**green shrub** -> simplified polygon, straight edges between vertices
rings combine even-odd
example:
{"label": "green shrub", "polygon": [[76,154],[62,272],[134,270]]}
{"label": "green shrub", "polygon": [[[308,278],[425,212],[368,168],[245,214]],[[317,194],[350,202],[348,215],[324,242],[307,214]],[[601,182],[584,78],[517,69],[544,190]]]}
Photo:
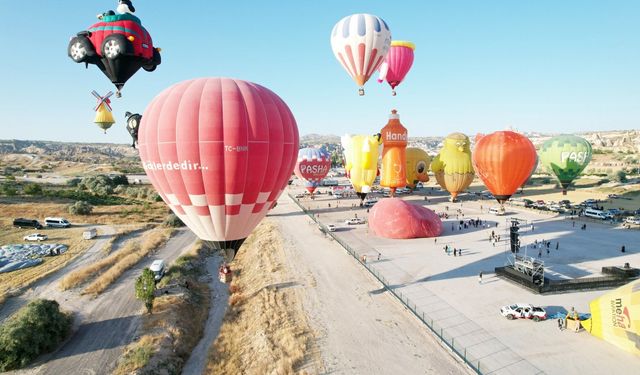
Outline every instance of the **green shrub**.
{"label": "green shrub", "polygon": [[88,215],[92,213],[93,207],[92,205],[85,201],[78,201],[71,205],[70,205],[68,209],[69,213],[76,215]]}
{"label": "green shrub", "polygon": [[35,359],[41,354],[52,351],[69,336],[72,324],[72,317],[60,311],[58,303],[55,301],[38,299],[31,302],[13,315],[0,325],[0,371],[7,371],[23,367]]}
{"label": "green shrub", "polygon": [[34,183],[30,183],[23,186],[23,192],[28,195],[38,195],[42,194],[43,190],[41,186],[41,185]]}
{"label": "green shrub", "polygon": [[145,268],[140,276],[136,279],[135,286],[135,292],[136,298],[144,302],[146,308],[148,313],[152,312],[154,297],[155,299],[155,281],[154,274],[149,268]]}
{"label": "green shrub", "polygon": [[80,183],[82,180],[79,178],[73,178],[67,181],[67,186],[72,187],[77,187]]}
{"label": "green shrub", "polygon": [[617,182],[619,182],[623,183],[627,182],[627,174],[625,171],[621,170],[612,175],[611,179]]}
{"label": "green shrub", "polygon": [[172,227],[176,228],[179,227],[184,227],[185,225],[181,220],[179,217],[172,213],[168,215],[163,224],[168,227]]}

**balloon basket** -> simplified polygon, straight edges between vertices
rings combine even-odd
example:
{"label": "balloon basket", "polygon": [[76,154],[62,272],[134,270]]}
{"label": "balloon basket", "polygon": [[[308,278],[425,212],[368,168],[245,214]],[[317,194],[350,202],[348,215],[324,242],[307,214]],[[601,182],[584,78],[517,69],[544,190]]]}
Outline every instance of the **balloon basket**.
{"label": "balloon basket", "polygon": [[364,96],[365,94],[364,88],[360,88],[358,91],[359,96]]}
{"label": "balloon basket", "polygon": [[397,94],[395,90],[392,90],[392,96],[396,96]]}

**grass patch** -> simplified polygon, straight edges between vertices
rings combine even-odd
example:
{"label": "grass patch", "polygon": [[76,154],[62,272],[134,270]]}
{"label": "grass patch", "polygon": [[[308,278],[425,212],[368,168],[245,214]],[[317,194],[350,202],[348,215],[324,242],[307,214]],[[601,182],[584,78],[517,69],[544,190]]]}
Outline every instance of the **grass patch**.
{"label": "grass patch", "polygon": [[[154,301],[153,314],[144,315],[141,340],[131,344],[125,349],[125,353],[141,353],[136,355],[123,356],[113,374],[146,373],[160,373],[179,374],[194,347],[198,344],[203,334],[210,304],[210,294],[207,282],[200,282],[199,278],[206,273],[205,264],[208,253],[202,247],[201,243],[197,242],[189,252],[176,260],[158,286],[159,294]],[[154,337],[163,339],[154,341],[153,351],[149,358],[135,359],[142,357],[142,353],[146,353],[147,342]]]}
{"label": "grass patch", "polygon": [[166,243],[170,238],[173,232],[173,229],[155,229],[145,234],[140,241],[133,241],[126,244],[124,249],[105,259],[106,260],[113,257],[111,261],[111,266],[102,273],[83,290],[82,294],[89,294],[95,297],[104,291],[114,282],[127,270],[135,265],[142,259],[150,253]]}
{"label": "grass patch", "polygon": [[233,263],[234,279],[230,287],[230,306],[227,311],[218,338],[209,351],[207,373],[218,374],[283,374],[304,373],[301,369],[311,341],[312,333],[300,300],[293,289],[280,289],[275,285],[288,282],[281,237],[276,226],[268,220],[260,224],[244,244]]}
{"label": "grass patch", "polygon": [[117,367],[112,374],[115,375],[126,375],[134,373],[137,370],[147,365],[153,354],[157,352],[159,344],[162,340],[162,335],[144,335],[135,345],[131,345],[126,348],[124,353],[119,362]]}
{"label": "grass patch", "polygon": [[[49,235],[48,243],[58,243],[68,245],[68,250],[64,254],[56,256],[43,258],[44,262],[37,266],[7,273],[0,274],[0,304],[2,304],[7,297],[18,293],[36,282],[49,276],[64,267],[79,255],[85,252],[93,243],[82,238],[83,228],[71,228],[69,229],[48,229],[37,231]],[[0,226],[0,243],[5,244],[24,243],[23,238],[25,235],[36,232],[36,230],[16,229],[10,226]]]}

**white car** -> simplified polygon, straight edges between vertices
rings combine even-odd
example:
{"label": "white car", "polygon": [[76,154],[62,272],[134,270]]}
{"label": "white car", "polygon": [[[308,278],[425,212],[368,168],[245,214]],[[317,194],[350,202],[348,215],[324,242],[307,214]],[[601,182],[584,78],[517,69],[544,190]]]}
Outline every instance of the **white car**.
{"label": "white car", "polygon": [[517,319],[531,319],[537,322],[538,321],[547,319],[547,315],[545,310],[540,307],[536,307],[530,304],[520,303],[504,306],[500,310],[501,315],[510,320]]}
{"label": "white car", "polygon": [[629,224],[640,225],[640,217],[627,217],[625,221],[625,223]]}
{"label": "white car", "polygon": [[327,224],[326,227],[329,232],[335,232],[336,230],[336,226],[332,224]]}
{"label": "white car", "polygon": [[345,224],[350,225],[354,225],[363,224],[365,223],[364,219],[360,218],[350,218],[352,219],[347,219],[345,222]]}
{"label": "white car", "polygon": [[34,233],[24,237],[23,240],[28,241],[44,241],[48,239],[48,236],[43,234],[38,233]]}

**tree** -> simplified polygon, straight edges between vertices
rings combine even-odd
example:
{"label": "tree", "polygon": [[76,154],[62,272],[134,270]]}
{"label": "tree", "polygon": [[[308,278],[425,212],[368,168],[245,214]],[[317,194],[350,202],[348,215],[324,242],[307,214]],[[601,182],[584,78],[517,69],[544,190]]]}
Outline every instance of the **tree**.
{"label": "tree", "polygon": [[180,218],[173,213],[170,213],[164,221],[164,225],[168,227],[178,228],[179,227],[184,227],[185,225]]}
{"label": "tree", "polygon": [[76,201],[75,203],[68,208],[69,213],[76,215],[88,215],[92,213],[93,207],[92,205],[85,201]]}
{"label": "tree", "polygon": [[41,186],[41,185],[34,183],[29,183],[31,184],[26,184],[23,189],[24,193],[28,195],[38,195],[42,194],[43,190]]}
{"label": "tree", "polygon": [[155,296],[155,281],[154,274],[149,268],[145,268],[140,276],[136,280],[135,286],[136,298],[144,302],[146,308],[148,313],[151,314],[152,313],[153,303]]}
{"label": "tree", "polygon": [[615,173],[612,178],[615,181],[623,183],[627,182],[627,174],[625,171],[621,170]]}

